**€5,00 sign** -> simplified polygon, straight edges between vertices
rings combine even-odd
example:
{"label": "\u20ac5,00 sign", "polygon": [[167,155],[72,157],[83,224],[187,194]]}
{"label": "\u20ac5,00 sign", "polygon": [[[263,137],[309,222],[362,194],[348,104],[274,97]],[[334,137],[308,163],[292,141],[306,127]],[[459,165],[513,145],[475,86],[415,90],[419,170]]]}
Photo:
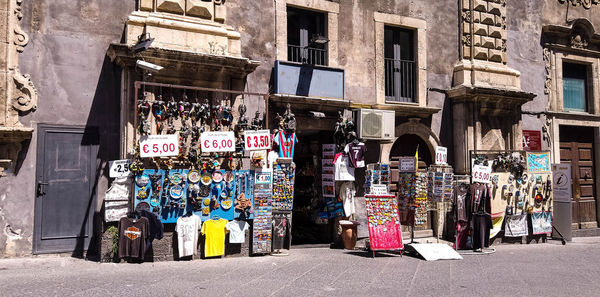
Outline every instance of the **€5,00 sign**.
{"label": "\u20ac5,00 sign", "polygon": [[140,141],[140,155],[142,158],[151,157],[176,156],[179,154],[179,143],[177,134],[170,134],[168,135],[153,135],[141,136]]}
{"label": "\u20ac5,00 sign", "polygon": [[472,180],[473,182],[488,183],[490,182],[491,169],[491,165],[487,166],[477,165],[473,165]]}
{"label": "\u20ac5,00 sign", "polygon": [[267,150],[271,148],[271,138],[269,130],[259,130],[255,131],[244,131],[245,147],[245,151],[260,150]]}
{"label": "\u20ac5,00 sign", "polygon": [[438,165],[443,165],[447,164],[447,149],[446,147],[438,146],[436,149],[435,164]]}
{"label": "\u20ac5,00 sign", "polygon": [[235,137],[233,131],[218,131],[216,132],[203,132],[201,135],[201,148],[202,152],[235,152]]}

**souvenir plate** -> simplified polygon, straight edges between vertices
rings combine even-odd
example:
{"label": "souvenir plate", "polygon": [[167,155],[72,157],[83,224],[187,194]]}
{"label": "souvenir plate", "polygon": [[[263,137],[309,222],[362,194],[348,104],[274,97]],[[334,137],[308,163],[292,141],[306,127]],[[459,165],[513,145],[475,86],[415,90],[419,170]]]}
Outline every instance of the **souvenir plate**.
{"label": "souvenir plate", "polygon": [[204,207],[203,209],[202,207],[202,215],[209,215],[210,213],[210,209],[208,207]]}
{"label": "souvenir plate", "polygon": [[174,199],[179,199],[182,197],[183,193],[183,187],[182,187],[179,185],[175,185],[170,187],[170,196]]}
{"label": "souvenir plate", "polygon": [[148,193],[146,188],[144,187],[146,186],[142,186],[140,190],[139,190],[137,194],[137,198],[141,200],[146,199],[148,197]]}
{"label": "souvenir plate", "polygon": [[227,199],[229,200],[225,200],[221,202],[221,207],[225,210],[227,210],[231,208],[232,204],[232,203],[231,199]]}
{"label": "souvenir plate", "polygon": [[147,175],[140,175],[135,178],[136,185],[138,185],[138,187],[143,187],[147,185],[149,183],[150,179]]}
{"label": "souvenir plate", "polygon": [[212,174],[212,178],[213,182],[219,183],[220,182],[223,180],[223,175],[220,171],[216,171]]}
{"label": "souvenir plate", "polygon": [[201,180],[202,184],[206,185],[210,185],[212,183],[212,179],[210,175],[211,174],[205,173],[203,175],[202,173]]}
{"label": "souvenir plate", "polygon": [[204,199],[203,200],[203,205],[205,206],[209,206],[211,201],[210,198],[206,198]]}
{"label": "souvenir plate", "polygon": [[152,197],[150,200],[150,204],[155,207],[160,205],[160,201],[159,197]]}
{"label": "souvenir plate", "polygon": [[199,182],[201,177],[199,172],[196,170],[191,170],[188,175],[188,179],[190,183],[197,183]]}
{"label": "souvenir plate", "polygon": [[224,189],[221,191],[221,197],[223,198],[227,198],[228,194],[228,191]]}
{"label": "souvenir plate", "polygon": [[169,178],[171,183],[175,185],[178,185],[182,183],[183,179],[182,175],[178,172],[174,172],[174,173],[169,174]]}
{"label": "souvenir plate", "polygon": [[225,174],[224,178],[226,182],[231,183],[234,179],[234,175],[231,171],[227,171]]}

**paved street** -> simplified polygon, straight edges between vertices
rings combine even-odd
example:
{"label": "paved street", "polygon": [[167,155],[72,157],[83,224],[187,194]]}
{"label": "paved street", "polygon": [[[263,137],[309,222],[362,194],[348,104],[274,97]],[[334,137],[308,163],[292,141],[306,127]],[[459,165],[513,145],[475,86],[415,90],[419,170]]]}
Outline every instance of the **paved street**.
{"label": "paved street", "polygon": [[368,253],[325,249],[326,248],[293,249],[288,257],[261,257],[134,264],[102,264],[64,257],[48,256],[23,259],[0,259],[0,295],[5,296],[259,296],[566,296],[600,296],[600,238],[582,238],[563,246],[555,241],[544,244],[520,245],[499,245],[494,255],[465,255],[464,260],[428,262],[414,257],[380,254],[373,260]]}

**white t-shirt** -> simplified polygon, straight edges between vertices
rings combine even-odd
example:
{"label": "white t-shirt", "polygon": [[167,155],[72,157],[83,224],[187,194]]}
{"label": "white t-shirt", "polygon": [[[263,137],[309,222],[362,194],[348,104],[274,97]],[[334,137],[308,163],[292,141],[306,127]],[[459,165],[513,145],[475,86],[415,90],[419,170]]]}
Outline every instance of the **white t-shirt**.
{"label": "white t-shirt", "polygon": [[248,222],[242,221],[238,221],[234,220],[226,224],[226,229],[229,230],[229,242],[232,243],[244,243],[245,241],[245,231],[248,230],[249,226]]}
{"label": "white t-shirt", "polygon": [[201,228],[201,220],[199,216],[195,215],[184,217],[180,217],[177,221],[176,226],[176,230],[178,237],[178,243],[179,257],[183,257],[197,254],[197,246],[199,234],[198,232]]}
{"label": "white t-shirt", "polygon": [[354,182],[343,182],[340,186],[340,194],[339,194],[342,199],[344,212],[346,217],[350,217],[354,215],[355,213],[355,208],[354,199],[356,192],[354,184]]}
{"label": "white t-shirt", "polygon": [[349,166],[348,156],[340,153],[336,155],[334,159],[335,173],[335,181],[355,181],[354,172],[354,168]]}

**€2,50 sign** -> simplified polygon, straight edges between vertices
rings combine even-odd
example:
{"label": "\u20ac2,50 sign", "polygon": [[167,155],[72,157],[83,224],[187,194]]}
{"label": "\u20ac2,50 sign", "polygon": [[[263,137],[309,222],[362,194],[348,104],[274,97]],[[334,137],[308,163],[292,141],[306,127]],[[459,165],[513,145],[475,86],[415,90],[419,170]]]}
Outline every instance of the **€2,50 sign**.
{"label": "\u20ac2,50 sign", "polygon": [[166,135],[154,135],[142,136],[140,139],[140,155],[142,158],[151,157],[156,157],[177,156],[179,153],[179,143],[177,134],[170,134]]}
{"label": "\u20ac2,50 sign", "polygon": [[214,131],[212,132],[203,132],[201,135],[201,148],[202,152],[235,152],[235,137],[233,131]]}
{"label": "\u20ac2,50 sign", "polygon": [[489,166],[477,165],[473,165],[472,180],[473,182],[488,183],[490,182],[491,171],[491,165]]}
{"label": "\u20ac2,50 sign", "polygon": [[269,130],[259,130],[255,131],[244,131],[245,147],[245,151],[262,150],[267,150],[271,148],[271,138]]}

